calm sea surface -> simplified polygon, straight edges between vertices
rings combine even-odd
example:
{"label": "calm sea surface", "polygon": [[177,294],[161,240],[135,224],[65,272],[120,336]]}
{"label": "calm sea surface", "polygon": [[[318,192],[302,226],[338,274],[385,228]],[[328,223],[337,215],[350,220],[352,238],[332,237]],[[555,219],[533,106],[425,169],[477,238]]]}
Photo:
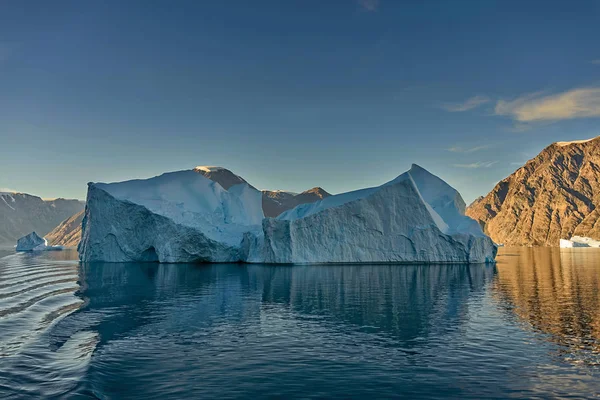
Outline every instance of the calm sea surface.
{"label": "calm sea surface", "polygon": [[7,249],[0,261],[0,398],[44,398],[157,399],[180,398],[388,398],[395,397],[418,398],[500,398],[597,397],[600,392],[600,249],[560,249],[501,248],[497,265],[357,265],[317,266],[104,264],[78,264],[74,251],[16,254]]}

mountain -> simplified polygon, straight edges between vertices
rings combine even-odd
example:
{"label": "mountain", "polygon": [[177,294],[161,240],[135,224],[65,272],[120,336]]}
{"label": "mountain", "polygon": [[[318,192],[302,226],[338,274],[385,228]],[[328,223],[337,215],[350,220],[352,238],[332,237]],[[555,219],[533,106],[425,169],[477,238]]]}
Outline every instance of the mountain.
{"label": "mountain", "polygon": [[[301,204],[275,218],[265,218],[262,207],[262,193],[247,183],[232,185],[227,190],[194,170],[172,172],[148,179],[106,184],[93,182],[88,185],[87,204],[82,224],[82,237],[78,248],[81,261],[128,262],[217,262],[298,263],[389,262],[442,262],[461,263],[494,261],[496,247],[490,238],[484,235],[478,223],[464,215],[465,204],[458,192],[443,181],[414,164],[411,170],[380,186],[326,197],[313,203]],[[314,189],[309,196],[323,196],[323,190]]]}
{"label": "mountain", "polygon": [[320,187],[315,187],[299,194],[291,192],[281,191],[275,191],[263,190],[262,204],[264,213],[266,217],[276,217],[282,213],[295,207],[301,204],[312,203],[330,196],[330,194]]}
{"label": "mountain", "polygon": [[71,247],[76,247],[80,241],[81,235],[81,226],[84,215],[84,210],[83,210],[63,221],[49,233],[45,237],[47,240],[49,245],[57,245]]}
{"label": "mountain", "polygon": [[39,197],[22,193],[0,192],[0,243],[7,244],[14,244],[21,237],[35,231],[40,235],[43,236],[57,226],[60,222],[78,212],[82,211],[84,207],[83,201],[75,200],[69,200],[60,198],[52,200],[44,200]]}
{"label": "mountain", "polygon": [[212,166],[198,166],[194,168],[194,171],[201,174],[207,178],[220,184],[223,188],[227,190],[234,185],[243,183],[247,183],[243,178],[222,167]]}
{"label": "mountain", "polygon": [[550,145],[512,174],[498,183],[489,194],[476,200],[468,207],[466,214],[479,222],[485,232],[497,243],[520,246],[559,246],[560,239],[568,239],[574,236],[581,236],[600,239],[600,155],[600,136],[592,139],[569,142],[558,142]]}
{"label": "mountain", "polygon": [[[300,204],[311,203],[330,196],[325,190],[319,187],[315,187],[299,194],[286,191],[280,191],[262,190],[262,206],[265,217],[275,217],[279,215],[283,212],[293,208]],[[211,166],[196,166],[194,171],[201,174],[209,179],[218,183],[227,191],[231,186],[242,183],[248,183],[246,180],[223,167]]]}

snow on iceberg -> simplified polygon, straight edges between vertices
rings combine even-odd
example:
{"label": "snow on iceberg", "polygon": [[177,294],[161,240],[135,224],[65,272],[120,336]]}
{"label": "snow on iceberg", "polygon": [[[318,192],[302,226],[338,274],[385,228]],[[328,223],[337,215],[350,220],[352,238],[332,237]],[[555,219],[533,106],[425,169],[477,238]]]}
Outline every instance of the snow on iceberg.
{"label": "snow on iceberg", "polygon": [[592,239],[588,237],[577,236],[573,236],[570,240],[564,239],[560,239],[560,247],[563,248],[586,247],[600,247],[600,241]]}
{"label": "snow on iceberg", "polygon": [[47,240],[39,236],[36,232],[33,232],[17,240],[16,251],[21,251],[25,252],[30,251],[42,251],[48,249]]}
{"label": "snow on iceberg", "polygon": [[260,234],[262,218],[262,193],[245,183],[232,186],[227,190],[217,183],[191,170],[168,173],[145,180],[135,180],[112,184],[88,183],[87,205],[82,226],[82,239],[78,248],[81,261],[100,261],[117,262],[140,261],[178,262],[234,262],[243,259],[240,246],[245,233]]}
{"label": "snow on iceberg", "polygon": [[484,234],[477,222],[464,215],[465,204],[459,193],[440,179],[414,164],[409,171],[381,186],[335,195],[313,203],[302,204],[274,218],[264,218],[261,203],[261,193],[247,183],[234,185],[227,189],[194,171],[183,171],[165,174],[151,179],[108,184],[89,184],[87,204],[79,252],[82,261],[232,262],[300,263],[395,262],[421,262],[472,263],[493,261],[497,250],[491,239]]}
{"label": "snow on iceberg", "polygon": [[498,249],[490,238],[483,233],[478,223],[465,215],[465,204],[459,193],[439,178],[414,163],[410,170],[382,186],[335,195],[314,203],[301,205],[280,215],[276,218],[263,220],[263,237],[250,244],[249,261],[276,263],[388,262],[492,262]]}

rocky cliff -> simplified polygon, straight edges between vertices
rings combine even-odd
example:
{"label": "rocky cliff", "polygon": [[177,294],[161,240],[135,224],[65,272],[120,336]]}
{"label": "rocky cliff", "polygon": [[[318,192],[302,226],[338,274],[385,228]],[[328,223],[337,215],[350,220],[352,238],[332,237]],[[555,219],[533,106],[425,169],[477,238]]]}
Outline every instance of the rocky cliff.
{"label": "rocky cliff", "polygon": [[84,215],[84,211],[83,210],[78,213],[61,222],[57,227],[45,236],[49,245],[57,245],[71,247],[75,247],[78,245],[81,238],[81,226]]}
{"label": "rocky cliff", "polygon": [[561,238],[567,239],[575,235],[600,239],[599,209],[600,201],[600,137],[582,141],[553,143],[515,172],[498,183],[490,193],[476,200],[468,207],[466,214],[479,222],[485,232],[497,243],[520,246],[558,246]]}

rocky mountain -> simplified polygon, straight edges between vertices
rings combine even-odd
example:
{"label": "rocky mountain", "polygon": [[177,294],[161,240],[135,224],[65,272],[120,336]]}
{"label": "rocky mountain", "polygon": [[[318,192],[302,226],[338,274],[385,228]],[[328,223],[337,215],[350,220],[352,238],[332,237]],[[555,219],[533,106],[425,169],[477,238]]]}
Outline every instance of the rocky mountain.
{"label": "rocky mountain", "polygon": [[49,233],[45,237],[47,240],[49,245],[56,245],[72,247],[76,247],[81,239],[81,226],[84,215],[84,211],[83,210],[63,221]]}
{"label": "rocky mountain", "polygon": [[275,217],[286,211],[291,209],[301,204],[316,202],[331,195],[320,187],[315,187],[299,194],[291,192],[279,191],[273,191],[263,190],[262,204],[264,213],[266,217]]}
{"label": "rocky mountain", "polygon": [[231,186],[242,183],[247,183],[243,178],[222,167],[212,166],[198,166],[194,168],[194,171],[201,174],[207,178],[220,184],[224,189],[228,190]]}
{"label": "rocky mountain", "polygon": [[489,194],[476,200],[468,207],[466,214],[479,222],[485,232],[497,243],[521,246],[559,246],[560,238],[567,239],[575,235],[600,239],[600,140],[600,136],[589,140],[553,143],[515,172],[498,183]]}
{"label": "rocky mountain", "polygon": [[[293,208],[300,204],[311,203],[330,196],[325,190],[319,187],[315,187],[299,194],[286,191],[280,191],[262,190],[262,202],[264,215],[267,217],[275,217],[283,212]],[[198,166],[193,170],[220,184],[224,189],[228,190],[231,186],[242,183],[249,183],[241,177],[222,167],[210,166]]]}
{"label": "rocky mountain", "polygon": [[7,244],[12,244],[16,243],[17,239],[34,231],[43,236],[57,226],[60,222],[84,209],[84,203],[78,200],[57,199],[53,200],[44,200],[39,197],[22,193],[1,192],[0,195],[0,243]]}

